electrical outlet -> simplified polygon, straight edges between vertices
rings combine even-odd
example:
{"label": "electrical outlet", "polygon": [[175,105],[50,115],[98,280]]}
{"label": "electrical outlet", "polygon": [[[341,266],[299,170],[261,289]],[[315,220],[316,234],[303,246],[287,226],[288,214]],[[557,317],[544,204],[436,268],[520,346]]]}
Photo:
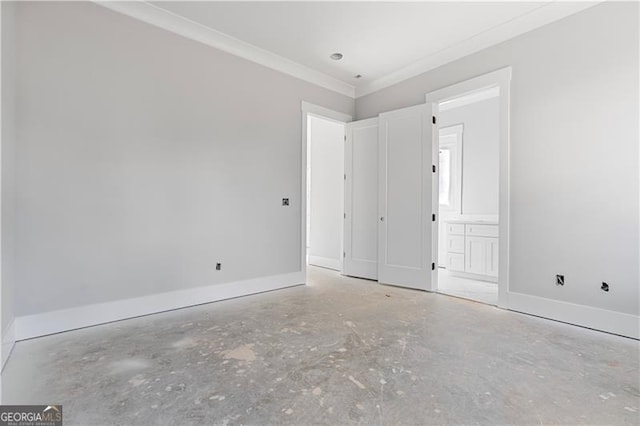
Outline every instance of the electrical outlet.
{"label": "electrical outlet", "polygon": [[221,269],[221,263],[216,263],[216,270],[220,271]]}
{"label": "electrical outlet", "polygon": [[289,200],[289,198],[283,198],[282,201],[282,205],[284,206],[288,206],[290,205]]}
{"label": "electrical outlet", "polygon": [[557,274],[556,277],[556,285],[561,286],[563,286],[565,283],[565,279],[564,275]]}
{"label": "electrical outlet", "polygon": [[601,289],[602,290],[606,292],[609,292],[609,284],[605,282],[602,282]]}

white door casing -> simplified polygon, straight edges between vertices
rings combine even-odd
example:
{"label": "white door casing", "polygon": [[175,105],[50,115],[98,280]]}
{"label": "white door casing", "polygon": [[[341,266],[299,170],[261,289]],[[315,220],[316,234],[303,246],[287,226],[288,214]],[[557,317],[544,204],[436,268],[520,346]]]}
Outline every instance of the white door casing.
{"label": "white door casing", "polygon": [[434,212],[434,198],[437,202],[433,182],[435,174],[432,170],[434,150],[433,146],[435,126],[432,122],[431,104],[425,104],[379,114],[379,140],[378,216],[378,280],[382,283],[424,290],[432,290],[433,262],[433,237],[437,237],[437,230],[431,217]]}
{"label": "white door casing", "polygon": [[500,98],[500,105],[499,192],[499,239],[498,247],[499,251],[498,274],[498,307],[508,308],[509,268],[510,190],[509,170],[510,166],[509,158],[510,144],[509,138],[510,130],[510,93],[511,67],[507,67],[430,92],[425,95],[425,101],[436,109],[436,117],[438,105],[443,102],[468,94],[480,92],[492,87],[499,87]]}
{"label": "white door casing", "polygon": [[343,274],[368,279],[378,279],[378,217],[377,213],[378,205],[378,118],[373,118],[346,124],[345,130],[346,135],[345,146],[345,178],[344,251]]}

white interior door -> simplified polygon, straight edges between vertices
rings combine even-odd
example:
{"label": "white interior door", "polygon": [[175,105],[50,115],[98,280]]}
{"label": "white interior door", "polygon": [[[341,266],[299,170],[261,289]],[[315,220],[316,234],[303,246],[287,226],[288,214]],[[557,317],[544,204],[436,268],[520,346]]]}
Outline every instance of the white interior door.
{"label": "white interior door", "polygon": [[345,163],[345,180],[344,251],[343,274],[352,276],[370,279],[377,279],[378,273],[378,173],[378,118],[373,118],[346,124]]}
{"label": "white interior door", "polygon": [[382,283],[431,291],[432,274],[435,274],[432,236],[438,235],[431,216],[435,212],[433,202],[433,145],[435,126],[432,122],[431,104],[425,104],[385,113],[379,115],[379,161],[378,224],[379,230],[378,249],[378,280]]}

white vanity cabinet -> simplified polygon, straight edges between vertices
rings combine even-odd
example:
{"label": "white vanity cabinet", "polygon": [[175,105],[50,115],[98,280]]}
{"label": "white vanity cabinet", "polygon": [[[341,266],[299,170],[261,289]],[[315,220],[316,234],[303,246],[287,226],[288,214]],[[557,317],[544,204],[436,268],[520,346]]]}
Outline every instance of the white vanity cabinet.
{"label": "white vanity cabinet", "polygon": [[447,260],[446,266],[451,274],[471,278],[496,282],[498,275],[498,224],[494,222],[487,222],[455,220],[447,222],[446,227]]}

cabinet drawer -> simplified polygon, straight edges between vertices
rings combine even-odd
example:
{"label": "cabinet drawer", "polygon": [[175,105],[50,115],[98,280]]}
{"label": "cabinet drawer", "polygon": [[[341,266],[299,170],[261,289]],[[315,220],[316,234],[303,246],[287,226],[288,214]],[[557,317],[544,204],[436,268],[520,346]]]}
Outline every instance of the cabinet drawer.
{"label": "cabinet drawer", "polygon": [[464,236],[460,235],[449,235],[447,238],[447,252],[454,253],[464,253],[465,245]]}
{"label": "cabinet drawer", "polygon": [[466,224],[466,235],[473,236],[496,237],[498,237],[498,225],[486,225],[470,224]]}
{"label": "cabinet drawer", "polygon": [[447,226],[447,233],[450,235],[464,235],[465,231],[465,225],[463,224],[456,224],[448,223]]}
{"label": "cabinet drawer", "polygon": [[448,253],[447,256],[447,269],[451,271],[464,271],[464,254]]}

